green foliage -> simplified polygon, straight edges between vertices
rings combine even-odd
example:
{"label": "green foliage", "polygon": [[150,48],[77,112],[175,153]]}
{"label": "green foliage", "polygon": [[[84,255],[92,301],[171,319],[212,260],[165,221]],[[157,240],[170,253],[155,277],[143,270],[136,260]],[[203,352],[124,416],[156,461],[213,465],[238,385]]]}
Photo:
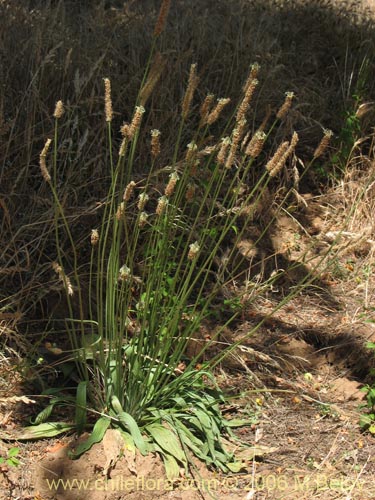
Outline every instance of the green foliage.
{"label": "green foliage", "polygon": [[[361,406],[361,408],[367,408],[367,412],[362,414],[361,415],[359,424],[362,430],[367,431],[375,435],[375,384],[366,384],[361,390],[366,393],[366,397],[367,403]],[[375,342],[367,342],[366,347],[371,350],[375,352]],[[374,320],[369,320],[372,322]]]}
{"label": "green foliage", "polygon": [[[367,404],[362,406],[362,408],[367,407],[367,412],[362,414],[361,415],[359,424],[362,430],[367,431],[375,435],[375,386],[367,385],[361,390],[366,393]],[[375,348],[375,344],[369,347],[373,349]]]}
{"label": "green foliage", "polygon": [[4,464],[9,466],[12,467],[16,467],[20,464],[20,460],[17,458],[20,450],[19,447],[13,447],[8,450],[6,457],[0,457],[0,464]]}

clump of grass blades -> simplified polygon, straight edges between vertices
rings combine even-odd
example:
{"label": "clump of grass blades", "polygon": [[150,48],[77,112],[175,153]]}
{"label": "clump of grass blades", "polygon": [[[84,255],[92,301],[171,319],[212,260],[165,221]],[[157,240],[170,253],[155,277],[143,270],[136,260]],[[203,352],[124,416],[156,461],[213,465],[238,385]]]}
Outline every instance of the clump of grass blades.
{"label": "clump of grass blades", "polygon": [[[180,466],[188,467],[189,452],[222,471],[236,471],[242,466],[224,447],[221,438],[223,433],[234,436],[231,431],[232,424],[222,416],[219,404],[226,399],[215,383],[212,369],[234,346],[201,363],[202,354],[215,339],[215,335],[192,360],[186,357],[187,345],[196,335],[203,321],[210,317],[212,305],[219,298],[224,283],[214,268],[224,243],[230,245],[226,268],[221,270],[220,276],[234,276],[241,266],[237,257],[235,267],[229,267],[252,213],[246,208],[258,202],[292,154],[298,140],[297,134],[281,145],[267,163],[261,154],[268,135],[262,129],[251,137],[246,132],[246,115],[257,81],[253,75],[258,66],[252,66],[242,99],[233,115],[234,124],[225,124],[223,137],[214,142],[210,133],[210,125],[219,118],[220,108],[229,103],[229,99],[219,99],[216,105],[209,99],[202,105],[200,125],[180,159],[179,155],[185,122],[189,116],[198,79],[196,65],[192,65],[185,95],[181,102],[181,123],[177,134],[175,152],[170,165],[159,167],[158,159],[162,144],[160,131],[152,129],[149,147],[151,166],[147,175],[137,180],[134,168],[139,147],[147,147],[138,139],[145,107],[136,105],[131,123],[121,127],[122,141],[118,152],[113,144],[111,87],[109,79],[105,79],[105,118],[107,126],[111,183],[101,216],[101,222],[88,236],[91,246],[88,290],[84,288],[79,269],[74,240],[59,197],[56,182],[58,132],[64,106],[59,100],[55,112],[55,131],[51,174],[47,166],[49,139],[40,156],[41,171],[52,192],[55,208],[57,259],[54,268],[67,293],[70,317],[65,320],[71,348],[70,360],[75,362],[76,398],[59,392],[36,420],[36,425],[46,421],[56,405],[70,403],[76,405],[76,427],[79,432],[89,425],[94,425],[90,438],[76,449],[77,457],[102,438],[110,425],[121,430],[125,440],[144,454],[154,450],[162,455],[169,478],[178,476]],[[69,237],[73,258],[71,278],[64,273],[66,251],[61,248],[61,231]],[[249,183],[259,162],[263,167],[255,182]],[[226,327],[240,313],[236,310],[221,328]],[[78,315],[74,316],[73,299],[79,303]],[[269,281],[260,285],[263,291],[273,283]]]}

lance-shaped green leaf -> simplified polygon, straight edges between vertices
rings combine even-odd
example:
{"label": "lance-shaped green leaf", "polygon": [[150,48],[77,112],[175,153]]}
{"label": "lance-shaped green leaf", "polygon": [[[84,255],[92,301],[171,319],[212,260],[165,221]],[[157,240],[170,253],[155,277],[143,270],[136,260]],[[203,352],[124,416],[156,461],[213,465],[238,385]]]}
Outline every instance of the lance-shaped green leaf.
{"label": "lance-shaped green leaf", "polygon": [[68,454],[73,458],[77,458],[84,453],[90,449],[95,443],[101,442],[111,422],[109,418],[105,417],[101,417],[95,424],[92,432],[88,438],[77,447],[75,452]]}
{"label": "lance-shaped green leaf", "polygon": [[174,432],[160,424],[152,424],[146,427],[147,431],[159,446],[168,453],[174,457],[179,461],[184,464],[186,464],[186,456],[176,435]]}

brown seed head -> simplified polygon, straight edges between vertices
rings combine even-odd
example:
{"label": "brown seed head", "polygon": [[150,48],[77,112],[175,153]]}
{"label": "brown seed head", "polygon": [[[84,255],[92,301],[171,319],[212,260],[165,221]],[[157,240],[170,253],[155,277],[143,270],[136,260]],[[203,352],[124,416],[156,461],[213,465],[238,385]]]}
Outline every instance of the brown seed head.
{"label": "brown seed head", "polygon": [[123,200],[119,205],[116,212],[116,219],[119,220],[125,215],[126,208],[125,207],[125,203]]}
{"label": "brown seed head", "polygon": [[145,113],[145,108],[142,106],[136,106],[135,112],[131,123],[129,127],[128,134],[129,140],[132,140],[138,131],[139,130],[143,114]]}
{"label": "brown seed head", "polygon": [[40,169],[43,177],[46,182],[50,182],[51,181],[51,177],[48,171],[46,164],[46,156],[52,141],[51,139],[47,139],[42,151],[41,150],[40,157],[40,162],[39,160],[40,165]]}
{"label": "brown seed head", "polygon": [[124,157],[126,153],[126,149],[127,147],[128,141],[126,137],[123,137],[120,147],[119,152],[119,157]]}
{"label": "brown seed head", "polygon": [[176,171],[169,175],[170,179],[165,189],[165,196],[169,197],[172,196],[173,193],[175,189],[176,184],[179,179],[178,173]]}
{"label": "brown seed head", "polygon": [[297,132],[293,132],[293,133],[290,145],[290,153],[293,152],[299,140],[299,136],[298,136]]}
{"label": "brown seed head", "polygon": [[220,148],[217,156],[217,160],[219,164],[224,165],[229,148],[231,144],[231,140],[230,137],[226,137],[222,139]]}
{"label": "brown seed head", "polygon": [[219,117],[222,111],[226,105],[230,102],[230,98],[219,98],[215,107],[209,114],[206,122],[208,125],[212,125]]}
{"label": "brown seed head", "polygon": [[111,84],[109,79],[108,78],[104,78],[105,92],[105,116],[106,122],[111,122],[113,117],[112,103],[111,94]]}
{"label": "brown seed head", "polygon": [[196,257],[200,249],[200,247],[197,241],[189,245],[188,259],[190,260],[194,260]]}
{"label": "brown seed head", "polygon": [[249,74],[244,86],[243,87],[243,93],[245,94],[249,86],[250,85],[251,85],[253,80],[258,78],[257,77],[260,69],[260,65],[256,62],[251,65]]}
{"label": "brown seed head", "polygon": [[269,175],[272,177],[276,176],[281,170],[284,166],[288,158],[294,151],[299,139],[298,134],[294,131],[290,144],[288,143],[287,142],[288,146],[285,151],[275,163],[271,169],[266,169],[269,171]]}
{"label": "brown seed head", "polygon": [[245,151],[245,154],[252,157],[253,158],[257,158],[261,152],[262,150],[267,136],[266,135],[263,131],[258,130],[254,135],[249,142]]}
{"label": "brown seed head", "polygon": [[154,158],[155,158],[159,155],[161,150],[160,141],[160,136],[161,134],[159,130],[155,129],[154,129],[152,130],[151,131],[151,153],[153,157]]}
{"label": "brown seed head", "polygon": [[200,165],[200,161],[199,159],[195,159],[191,164],[190,173],[193,177],[194,176],[197,174],[197,170]]}
{"label": "brown seed head", "polygon": [[99,240],[99,233],[97,229],[92,229],[91,234],[91,244],[92,246],[96,246],[98,244]]}
{"label": "brown seed head", "polygon": [[285,164],[285,161],[281,161],[284,160],[285,156],[283,156],[281,160],[276,164],[275,163],[275,167],[271,170],[269,172],[270,177],[275,177],[282,169]]}
{"label": "brown seed head", "polygon": [[[272,157],[268,162],[265,167],[267,171],[271,174],[271,173],[275,168],[277,166],[281,163],[280,162],[287,151],[289,147],[289,142],[285,141],[278,147],[276,151]],[[282,168],[282,164],[280,168]]]}
{"label": "brown seed head", "polygon": [[130,181],[128,185],[126,187],[124,191],[123,198],[124,201],[127,202],[129,201],[133,194],[136,184],[134,181]]}
{"label": "brown seed head", "polygon": [[196,90],[199,80],[199,79],[196,73],[197,64],[191,64],[190,70],[188,84],[182,103],[182,117],[185,121],[189,113],[195,90]]}
{"label": "brown seed head", "polygon": [[63,269],[57,262],[53,262],[52,265],[53,269],[59,277],[60,281],[62,281],[65,289],[69,296],[72,296],[74,292],[73,293],[73,288],[71,282],[69,278],[65,273]]}
{"label": "brown seed head", "polygon": [[257,85],[258,85],[258,81],[257,79],[253,79],[247,86],[245,94],[243,99],[238,109],[236,117],[236,121],[239,122],[244,118],[248,109],[254,92]]}
{"label": "brown seed head", "polygon": [[191,161],[195,156],[197,149],[198,148],[196,143],[193,141],[187,145],[187,149],[186,158],[187,161]]}
{"label": "brown seed head", "polygon": [[232,143],[234,143],[239,144],[244,134],[247,121],[244,117],[241,120],[237,122],[236,126],[233,131],[232,136]]}
{"label": "brown seed head", "polygon": [[226,169],[230,169],[233,165],[236,155],[238,147],[238,144],[235,145],[232,143],[228,156],[225,163],[225,167]]}
{"label": "brown seed head", "polygon": [[144,227],[147,222],[148,216],[148,214],[144,211],[140,213],[139,220],[139,227]]}
{"label": "brown seed head", "polygon": [[131,277],[131,271],[129,267],[125,265],[124,265],[119,269],[119,273],[118,280],[121,281],[128,281]]}
{"label": "brown seed head", "polygon": [[229,170],[233,165],[238,148],[239,144],[244,133],[245,127],[247,122],[243,117],[237,124],[232,133],[232,138],[230,150],[226,161],[225,166]]}
{"label": "brown seed head", "polygon": [[148,200],[149,200],[149,196],[145,193],[140,193],[142,194],[139,194],[138,202],[137,206],[140,211],[142,211],[145,207]]}
{"label": "brown seed head", "polygon": [[286,96],[283,104],[278,111],[276,115],[278,119],[282,120],[287,114],[291,106],[292,102],[292,101],[295,96],[294,92],[286,92],[285,95]]}
{"label": "brown seed head", "polygon": [[159,198],[156,210],[156,214],[159,216],[161,216],[164,212],[169,202],[167,197],[165,196],[163,196]]}
{"label": "brown seed head", "polygon": [[189,183],[187,187],[187,192],[186,190],[185,198],[187,202],[191,202],[194,198],[195,194],[195,185]]}
{"label": "brown seed head", "polygon": [[324,135],[314,153],[313,157],[314,159],[319,157],[323,155],[327,148],[330,142],[333,135],[332,131],[328,129],[324,129]]}
{"label": "brown seed head", "polygon": [[62,272],[62,268],[57,262],[53,262],[52,265],[53,270],[57,273],[55,274],[60,274]]}
{"label": "brown seed head", "polygon": [[214,94],[208,94],[204,100],[200,108],[200,118],[201,116],[200,126],[203,126],[206,122],[207,124],[207,119],[214,100]]}
{"label": "brown seed head", "polygon": [[129,137],[129,133],[130,125],[127,123],[125,123],[121,126],[120,131],[123,137],[128,139]]}
{"label": "brown seed head", "polygon": [[62,101],[60,100],[56,102],[54,113],[53,115],[55,119],[60,119],[64,113],[64,106]]}
{"label": "brown seed head", "polygon": [[163,31],[165,27],[166,21],[170,6],[171,0],[163,0],[163,1],[160,8],[158,17],[154,30],[153,36],[156,37],[160,36],[160,35]]}

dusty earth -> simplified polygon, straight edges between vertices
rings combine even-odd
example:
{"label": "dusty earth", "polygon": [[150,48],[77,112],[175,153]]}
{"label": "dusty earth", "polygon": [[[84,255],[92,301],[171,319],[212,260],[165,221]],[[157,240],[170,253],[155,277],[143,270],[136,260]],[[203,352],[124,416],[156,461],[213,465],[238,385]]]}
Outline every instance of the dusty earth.
{"label": "dusty earth", "polygon": [[[329,267],[318,282],[297,295],[270,318],[269,314],[298,279],[293,273],[275,286],[272,292],[252,300],[233,329],[225,331],[220,338],[221,343],[234,342],[259,326],[217,371],[218,382],[232,397],[223,409],[227,418],[238,417],[252,418],[253,424],[236,431],[241,442],[251,446],[243,450],[237,443],[239,455],[246,465],[242,473],[230,476],[223,476],[207,470],[198,463],[185,475],[172,484],[165,477],[161,460],[155,456],[143,457],[126,448],[115,431],[108,432],[103,442],[96,445],[78,460],[72,461],[66,453],[77,445],[77,439],[72,435],[36,442],[13,441],[23,422],[33,414],[32,404],[11,401],[14,394],[24,395],[10,365],[2,377],[8,385],[7,397],[1,400],[1,456],[5,457],[10,447],[19,446],[19,466],[1,465],[0,490],[3,499],[66,500],[89,498],[94,500],[147,499],[281,499],[375,499],[375,439],[371,434],[362,433],[358,423],[364,394],[360,389],[367,382],[371,382],[370,370],[375,366],[375,356],[365,346],[366,341],[375,341],[374,300],[375,289],[373,277],[363,271],[373,264],[373,241],[362,237],[353,244],[344,240],[339,243],[347,249]],[[273,231],[274,247],[291,261],[312,240],[321,250],[335,226],[327,226],[321,201],[310,200],[309,218],[302,233],[294,218],[280,217]]]}

